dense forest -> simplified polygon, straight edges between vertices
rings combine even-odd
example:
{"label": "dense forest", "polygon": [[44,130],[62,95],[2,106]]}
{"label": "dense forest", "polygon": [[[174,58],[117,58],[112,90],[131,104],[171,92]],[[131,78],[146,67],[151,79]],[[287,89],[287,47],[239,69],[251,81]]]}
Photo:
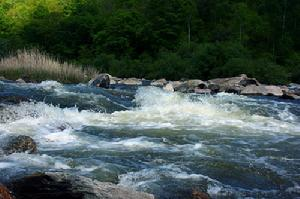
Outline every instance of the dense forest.
{"label": "dense forest", "polygon": [[164,78],[171,80],[185,78],[194,78],[206,80],[210,78],[231,76],[244,73],[257,78],[262,82],[275,84],[291,82],[300,82],[300,0],[294,0],[0,0],[0,56],[2,57],[19,49],[37,48],[62,60],[86,66],[93,66],[102,72],[107,72],[119,77],[142,77],[151,79]]}

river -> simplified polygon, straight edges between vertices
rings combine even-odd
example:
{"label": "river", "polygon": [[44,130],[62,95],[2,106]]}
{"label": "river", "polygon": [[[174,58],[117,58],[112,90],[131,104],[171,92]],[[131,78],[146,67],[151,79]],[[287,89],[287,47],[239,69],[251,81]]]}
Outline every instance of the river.
{"label": "river", "polygon": [[38,143],[38,154],[17,153],[6,156],[0,156],[0,181],[6,182],[17,177],[39,171],[61,171],[86,176],[103,181],[107,181],[154,194],[157,199],[176,199],[189,198],[192,190],[207,192],[213,198],[300,198],[300,102],[272,97],[250,97],[221,93],[214,96],[176,93],[171,93],[155,87],[136,87],[120,86],[113,89],[92,88],[83,84],[73,85],[63,85],[54,81],[45,81],[38,84],[20,84],[0,82],[0,96],[21,96],[32,100],[18,104],[0,103],[0,142],[10,135],[29,135]]}

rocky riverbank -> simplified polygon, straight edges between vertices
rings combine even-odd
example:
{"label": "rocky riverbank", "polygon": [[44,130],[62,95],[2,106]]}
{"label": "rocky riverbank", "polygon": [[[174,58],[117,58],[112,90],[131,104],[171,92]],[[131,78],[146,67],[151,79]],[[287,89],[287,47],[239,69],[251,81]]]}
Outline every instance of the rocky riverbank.
{"label": "rocky riverbank", "polygon": [[197,80],[168,81],[164,79],[155,80],[151,80],[132,78],[123,78],[113,77],[108,74],[100,74],[90,81],[88,85],[99,87],[107,88],[111,87],[112,88],[118,85],[123,85],[138,86],[142,85],[147,86],[155,86],[163,88],[165,90],[172,92],[176,91],[186,93],[211,94],[215,94],[221,92],[233,93],[238,94],[251,96],[255,95],[262,96],[275,96],[280,97],[286,99],[300,99],[300,84],[278,85],[266,85],[259,82],[254,78],[250,78],[243,74],[237,77],[223,78],[212,79],[207,81]]}
{"label": "rocky riverbank", "polygon": [[[87,83],[91,86],[106,88],[114,88],[117,86],[125,85],[128,86],[151,86],[160,87],[167,91],[174,92],[192,93],[203,94],[215,94],[221,92],[232,93],[249,96],[275,96],[280,97],[284,99],[300,99],[300,84],[292,83],[288,85],[269,85],[263,84],[254,78],[250,78],[244,74],[234,77],[213,79],[206,81],[195,79],[191,80],[169,81],[165,79],[153,80],[142,79],[136,78],[124,78],[114,77],[108,74],[104,73],[103,74],[99,74],[94,78]],[[3,77],[0,77],[1,81],[14,83],[27,83],[23,79],[19,79],[15,81],[8,80]],[[15,100],[13,99],[6,99],[9,100]]]}

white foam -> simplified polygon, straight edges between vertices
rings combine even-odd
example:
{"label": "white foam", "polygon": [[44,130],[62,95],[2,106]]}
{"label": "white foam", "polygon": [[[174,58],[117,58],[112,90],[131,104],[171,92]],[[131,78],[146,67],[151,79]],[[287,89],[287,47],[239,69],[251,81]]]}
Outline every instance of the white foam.
{"label": "white foam", "polygon": [[3,157],[2,160],[7,165],[11,164],[15,165],[15,168],[20,167],[28,167],[47,168],[66,169],[70,168],[67,164],[62,161],[64,160],[59,160],[59,158],[54,158],[45,154],[40,155],[36,154],[16,153]]}
{"label": "white foam", "polygon": [[207,176],[200,174],[189,174],[178,167],[172,164],[161,166],[151,169],[145,169],[135,172],[130,172],[125,174],[119,175],[119,185],[127,187],[136,188],[134,189],[143,190],[144,188],[148,188],[151,184],[166,178],[171,180],[173,179],[186,180],[190,180],[203,181],[208,184],[209,189],[208,190],[208,191],[217,195],[218,193],[226,187],[220,182]]}
{"label": "white foam", "polygon": [[6,162],[0,162],[0,169],[11,168],[15,166],[15,164],[14,163]]}
{"label": "white foam", "polygon": [[[127,127],[137,129],[147,129],[166,128],[184,130],[216,129],[233,128],[242,129],[242,133],[275,133],[300,134],[300,124],[287,121],[277,120],[271,117],[252,114],[236,105],[233,101],[241,101],[245,104],[248,99],[253,104],[256,100],[230,94],[220,94],[216,97],[208,96],[190,96],[186,94],[174,93],[167,92],[159,88],[151,87],[142,87],[137,91],[136,98],[136,102],[139,106],[131,110],[121,111],[117,111],[111,114],[87,111],[79,111],[76,107],[72,108],[61,108],[41,102],[37,103],[31,102],[24,102],[19,105],[6,106],[10,118],[4,123],[0,123],[0,131],[7,133],[29,135],[33,136],[38,142],[47,147],[53,146],[58,147],[60,144],[62,147],[74,145],[74,146],[87,145],[82,137],[78,136],[75,132],[85,126],[97,126],[110,129]],[[175,150],[177,147],[171,147],[160,141],[158,142],[143,138],[133,138],[128,140],[102,141],[98,143],[93,142],[90,147],[94,146],[97,148],[101,145],[110,148],[117,148],[124,147],[128,149],[142,149],[149,148],[158,149],[167,148]],[[56,82],[43,82],[43,86],[47,85],[59,87],[62,86]],[[196,150],[201,149],[201,143],[192,147]],[[66,129],[60,130],[61,125],[66,125]]]}
{"label": "white foam", "polygon": [[63,85],[60,83],[56,81],[48,80],[46,81],[42,81],[42,82],[38,84],[34,84],[37,86],[46,90],[61,89],[63,88]]}

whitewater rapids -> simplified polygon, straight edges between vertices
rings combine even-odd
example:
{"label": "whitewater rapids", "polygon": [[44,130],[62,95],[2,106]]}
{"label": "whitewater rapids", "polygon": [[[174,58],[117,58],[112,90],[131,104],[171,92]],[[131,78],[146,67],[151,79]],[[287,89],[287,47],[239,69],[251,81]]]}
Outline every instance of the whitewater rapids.
{"label": "whitewater rapids", "polygon": [[31,100],[18,104],[0,103],[0,142],[10,135],[29,135],[38,143],[39,154],[13,154],[6,156],[0,156],[0,180],[8,181],[12,178],[37,171],[62,171],[81,174],[104,181],[110,181],[139,190],[155,194],[157,198],[184,198],[193,188],[207,192],[214,198],[242,198],[246,197],[285,198],[292,198],[300,195],[300,105],[299,101],[284,101],[276,98],[264,97],[248,97],[222,93],[215,96],[173,93],[154,87],[121,88],[113,90],[90,88],[85,85],[65,85],[52,81],[48,81],[38,84],[22,84],[0,83],[0,96],[22,96]]}

